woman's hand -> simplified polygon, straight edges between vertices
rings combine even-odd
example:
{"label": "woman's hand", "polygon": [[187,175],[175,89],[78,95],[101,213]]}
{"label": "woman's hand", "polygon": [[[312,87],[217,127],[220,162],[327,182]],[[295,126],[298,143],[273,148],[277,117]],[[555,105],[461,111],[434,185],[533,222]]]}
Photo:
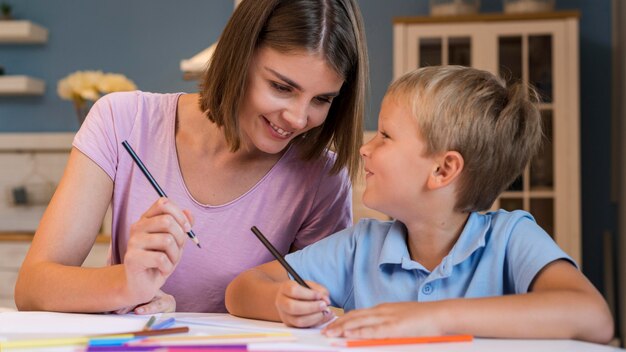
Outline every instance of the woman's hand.
{"label": "woman's hand", "polygon": [[131,302],[147,302],[153,299],[165,281],[174,270],[180,259],[187,235],[186,234],[191,228],[193,220],[191,214],[187,211],[180,210],[177,206],[166,198],[160,198],[144,213],[138,221],[131,225],[129,241],[123,263],[125,268],[127,294]]}
{"label": "woman's hand", "polygon": [[336,320],[323,329],[322,333],[330,337],[367,338],[380,338],[422,336],[437,336],[442,334],[438,324],[436,303],[401,302],[403,303],[389,303],[381,304],[369,309],[360,309],[351,311]]}
{"label": "woman's hand", "polygon": [[330,321],[335,316],[328,307],[330,304],[329,294],[326,288],[313,282],[307,281],[311,289],[306,288],[291,280],[287,280],[281,285],[276,296],[275,304],[279,315],[281,319],[286,325],[296,327],[307,327],[316,326]]}
{"label": "woman's hand", "polygon": [[114,312],[116,314],[125,314],[132,311],[136,314],[141,315],[161,313],[168,313],[175,312],[176,308],[176,302],[174,297],[159,290],[152,300],[146,303],[136,306],[132,306],[120,309]]}

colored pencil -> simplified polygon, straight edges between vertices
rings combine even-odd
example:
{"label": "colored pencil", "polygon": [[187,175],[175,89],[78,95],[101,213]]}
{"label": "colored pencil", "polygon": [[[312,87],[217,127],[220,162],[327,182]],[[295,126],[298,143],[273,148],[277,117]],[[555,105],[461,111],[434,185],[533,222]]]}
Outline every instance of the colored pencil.
{"label": "colored pencil", "polygon": [[239,334],[211,335],[195,335],[176,336],[154,337],[150,337],[135,341],[130,341],[125,345],[132,346],[144,346],[149,345],[153,346],[188,345],[239,345],[247,343],[276,342],[287,342],[296,341],[297,337],[290,333],[241,333]]}
{"label": "colored pencil", "polygon": [[[122,144],[136,164],[145,176],[156,191],[160,197],[168,197],[165,193],[161,188],[138,156],[128,142],[125,139]],[[199,241],[196,236],[192,229],[187,234],[192,241],[200,248],[201,248]]]}
{"label": "colored pencil", "polygon": [[162,329],[158,330],[138,331],[121,333],[96,335],[76,337],[50,338],[32,339],[16,340],[0,342],[0,350],[11,348],[28,348],[61,346],[76,345],[89,345],[90,342],[97,341],[96,343],[104,344],[107,340],[111,341],[115,341],[119,339],[133,339],[137,337],[154,336],[173,334],[180,333],[185,333],[189,331],[189,327],[178,327],[176,328]]}
{"label": "colored pencil", "polygon": [[187,351],[191,350],[195,351],[230,352],[247,351],[247,345],[194,345],[182,346],[178,345],[146,346],[130,346],[126,345],[122,346],[112,346],[108,347],[104,346],[89,346],[87,351],[100,352],[108,351],[112,352],[119,351],[177,351],[175,350]]}
{"label": "colored pencil", "polygon": [[270,252],[276,259],[287,271],[295,280],[299,284],[304,287],[311,289],[306,283],[296,272],[276,249],[267,239],[260,231],[256,226],[252,226],[251,230],[255,235]]}
{"label": "colored pencil", "polygon": [[164,329],[169,328],[175,324],[175,318],[171,317],[171,318],[166,319],[157,323],[152,326],[152,330],[151,331],[161,330]]}
{"label": "colored pencil", "polygon": [[[155,329],[153,324],[153,328],[150,330],[143,330],[126,332],[115,334],[116,335],[131,335],[136,337],[157,336],[175,334],[185,333],[189,332],[189,327],[185,326],[181,327],[167,328]],[[91,335],[91,337],[103,337],[110,336],[113,334],[104,334],[100,335]]]}
{"label": "colored pencil", "polygon": [[342,342],[338,342],[334,345],[340,346],[351,347],[383,346],[388,345],[420,344],[427,343],[461,342],[468,342],[473,340],[473,335],[446,335],[444,336],[434,336],[420,337],[398,338],[372,339],[347,340]]}
{"label": "colored pencil", "polygon": [[153,325],[156,320],[156,316],[152,315],[144,327],[143,330],[150,330],[152,325]]}

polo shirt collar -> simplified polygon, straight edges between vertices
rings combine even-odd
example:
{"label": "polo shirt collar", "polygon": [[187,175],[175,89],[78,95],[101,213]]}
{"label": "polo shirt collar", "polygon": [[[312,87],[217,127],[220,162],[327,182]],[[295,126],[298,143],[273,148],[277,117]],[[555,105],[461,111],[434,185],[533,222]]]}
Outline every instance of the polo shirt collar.
{"label": "polo shirt collar", "polygon": [[477,250],[485,246],[487,234],[491,226],[491,216],[484,215],[477,212],[471,212],[462,232],[446,259],[452,265],[446,265],[449,267],[459,264],[466,260]]}
{"label": "polo shirt collar", "polygon": [[[485,246],[486,240],[486,236],[490,227],[491,217],[476,212],[472,212],[469,217],[459,238],[448,255],[443,260],[446,264],[446,271],[450,271],[452,267],[464,261],[468,258],[477,250]],[[396,264],[401,265],[405,269],[419,269],[423,268],[420,264],[411,260],[407,243],[407,231],[405,225],[401,222],[396,220],[389,228],[384,240],[378,260],[378,266],[386,264]]]}
{"label": "polo shirt collar", "polygon": [[386,264],[401,264],[404,258],[410,259],[407,243],[407,231],[405,225],[396,219],[389,228],[385,236],[378,260],[378,266]]}

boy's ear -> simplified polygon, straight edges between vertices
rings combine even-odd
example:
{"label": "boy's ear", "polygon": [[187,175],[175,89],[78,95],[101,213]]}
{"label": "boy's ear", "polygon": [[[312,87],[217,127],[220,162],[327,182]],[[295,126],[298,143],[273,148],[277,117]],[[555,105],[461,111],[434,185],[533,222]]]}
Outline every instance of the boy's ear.
{"label": "boy's ear", "polygon": [[448,185],[458,178],[464,166],[464,160],[461,154],[456,151],[448,151],[441,156],[436,158],[436,163],[433,168],[432,173],[428,179],[427,186],[431,189],[435,189],[447,186]]}

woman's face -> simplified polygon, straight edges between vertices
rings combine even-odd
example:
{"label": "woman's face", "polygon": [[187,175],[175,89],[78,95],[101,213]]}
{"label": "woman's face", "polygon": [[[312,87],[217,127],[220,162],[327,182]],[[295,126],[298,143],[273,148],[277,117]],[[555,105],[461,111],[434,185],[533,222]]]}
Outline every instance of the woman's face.
{"label": "woman's face", "polygon": [[344,80],[337,72],[332,69],[322,57],[304,52],[282,53],[268,47],[260,47],[256,52],[249,67],[247,92],[240,113],[240,123],[243,144],[265,153],[274,154],[281,152],[291,140],[311,129],[319,126],[325,121],[333,99],[338,95]]}

